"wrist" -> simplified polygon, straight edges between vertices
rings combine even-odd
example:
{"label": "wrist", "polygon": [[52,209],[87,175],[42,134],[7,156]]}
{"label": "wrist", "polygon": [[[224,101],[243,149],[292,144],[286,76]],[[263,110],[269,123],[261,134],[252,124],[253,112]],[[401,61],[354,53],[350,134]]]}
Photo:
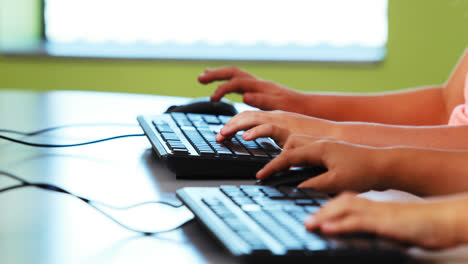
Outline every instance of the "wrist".
{"label": "wrist", "polygon": [[370,147],[369,150],[368,163],[367,163],[370,168],[369,175],[373,175],[376,181],[374,185],[376,190],[385,190],[389,189],[394,188],[395,184],[394,181],[393,172],[398,163],[398,150],[391,148],[378,148]]}
{"label": "wrist", "polygon": [[452,229],[455,239],[455,244],[464,244],[468,243],[468,213],[466,209],[468,205],[468,197],[463,199],[457,200],[453,202],[453,206],[446,206],[452,210],[449,214],[451,218],[448,224],[452,224]]}
{"label": "wrist", "polygon": [[293,98],[291,108],[292,112],[294,112],[305,115],[311,116],[308,108],[312,105],[310,96],[307,94],[303,92],[295,91],[291,91]]}

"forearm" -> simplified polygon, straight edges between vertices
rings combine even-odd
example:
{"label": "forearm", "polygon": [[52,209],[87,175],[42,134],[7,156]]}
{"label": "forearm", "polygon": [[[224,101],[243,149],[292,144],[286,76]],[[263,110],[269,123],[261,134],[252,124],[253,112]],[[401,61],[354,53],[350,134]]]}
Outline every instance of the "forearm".
{"label": "forearm", "polygon": [[354,121],[371,122],[387,124],[410,125],[437,125],[446,124],[449,116],[442,93],[443,87],[433,87],[431,88],[417,89],[388,93],[381,93],[361,95],[345,94],[323,94],[313,93],[307,94],[304,98],[304,107],[302,112],[307,115],[337,121]]}
{"label": "forearm", "polygon": [[374,158],[379,170],[377,173],[382,176],[381,180],[382,184],[381,189],[398,189],[424,196],[444,195],[464,192],[468,192],[468,151],[451,151],[420,149],[410,148],[395,147],[384,149],[376,149]]}
{"label": "forearm", "polygon": [[350,122],[335,122],[331,129],[330,137],[340,140],[356,144],[366,145],[379,147],[392,146],[406,146],[424,148],[457,150],[464,149],[468,150],[468,125],[458,126],[403,126],[387,125],[372,123]]}

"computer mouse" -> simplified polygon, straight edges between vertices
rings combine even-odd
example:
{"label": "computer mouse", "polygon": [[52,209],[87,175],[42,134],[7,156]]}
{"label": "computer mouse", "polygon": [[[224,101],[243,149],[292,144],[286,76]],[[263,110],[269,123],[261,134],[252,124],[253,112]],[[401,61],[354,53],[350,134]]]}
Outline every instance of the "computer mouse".
{"label": "computer mouse", "polygon": [[274,187],[283,186],[296,186],[304,181],[321,174],[327,171],[327,169],[323,167],[317,167],[298,167],[292,168],[286,171],[281,171],[273,173],[271,176],[263,180],[257,180],[256,185],[262,185]]}
{"label": "computer mouse", "polygon": [[224,98],[219,101],[211,101],[209,97],[203,97],[192,100],[186,104],[177,106],[175,105],[169,107],[166,111],[166,113],[176,112],[206,114],[219,115],[235,116],[238,112],[231,102]]}

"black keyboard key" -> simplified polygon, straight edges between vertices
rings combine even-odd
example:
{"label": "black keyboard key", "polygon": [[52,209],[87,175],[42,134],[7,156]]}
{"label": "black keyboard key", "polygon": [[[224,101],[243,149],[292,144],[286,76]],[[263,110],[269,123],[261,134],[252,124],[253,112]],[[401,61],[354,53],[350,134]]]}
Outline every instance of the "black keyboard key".
{"label": "black keyboard key", "polygon": [[314,189],[310,188],[299,188],[300,191],[304,193],[307,197],[317,199],[315,198],[328,199],[330,198],[328,194],[324,193]]}
{"label": "black keyboard key", "polygon": [[269,251],[266,245],[259,237],[254,234],[246,224],[242,222],[240,218],[221,202],[211,201],[205,199],[201,200],[219,217],[223,220],[225,224],[241,238],[249,245],[251,246],[251,250],[256,251]]}
{"label": "black keyboard key", "polygon": [[223,142],[236,156],[241,157],[251,157],[251,154],[235,139],[230,140],[232,141],[227,141]]}
{"label": "black keyboard key", "polygon": [[306,232],[306,233],[303,240],[305,248],[311,251],[323,251],[328,249],[328,245],[327,242],[317,235],[311,232]]}
{"label": "black keyboard key", "polygon": [[309,198],[306,194],[302,192],[297,188],[289,186],[280,186],[279,185],[278,190],[290,199],[305,199]]}
{"label": "black keyboard key", "polygon": [[180,139],[178,135],[174,133],[164,132],[165,133],[161,133],[161,136],[167,141],[172,140],[179,141]]}
{"label": "black keyboard key", "polygon": [[174,112],[170,113],[171,116],[174,120],[187,119],[187,118],[186,114],[178,112]]}
{"label": "black keyboard key", "polygon": [[178,119],[180,120],[176,120],[177,125],[180,127],[193,127],[193,124],[187,119]]}
{"label": "black keyboard key", "polygon": [[320,210],[320,207],[318,206],[305,206],[304,209],[307,213],[312,214]]}
{"label": "black keyboard key", "polygon": [[203,115],[203,117],[204,121],[208,123],[209,124],[218,125],[222,124],[221,122],[216,116],[212,115]]}
{"label": "black keyboard key", "polygon": [[158,125],[166,125],[168,124],[166,120],[160,119],[154,119],[153,121],[152,119],[152,124],[156,127]]}
{"label": "black keyboard key", "polygon": [[209,206],[222,205],[222,202],[217,198],[210,197],[208,198],[203,198],[202,201]]}
{"label": "black keyboard key", "polygon": [[216,142],[215,136],[217,135],[212,131],[208,129],[199,129],[199,131],[201,135],[206,141],[211,142]]}
{"label": "black keyboard key", "polygon": [[221,124],[226,124],[232,117],[233,116],[228,116],[220,115],[219,117],[218,115],[218,119],[223,123]]}
{"label": "black keyboard key", "polygon": [[188,149],[184,148],[176,148],[172,149],[173,153],[176,154],[183,155],[188,154]]}
{"label": "black keyboard key", "polygon": [[251,246],[253,251],[267,251],[266,248],[267,248],[263,241],[262,241],[250,231],[248,230],[244,230],[246,231],[239,231],[237,234],[245,241]]}
{"label": "black keyboard key", "polygon": [[302,222],[298,221],[283,211],[276,210],[274,211],[269,211],[269,214],[281,225],[290,231],[298,241],[308,249],[315,251],[322,251],[327,249],[327,243],[325,242],[317,236],[312,233],[309,233],[305,228]]}
{"label": "black keyboard key", "polygon": [[273,188],[263,188],[262,190],[265,194],[267,196],[272,199],[283,199],[287,198],[287,196],[279,191]]}
{"label": "black keyboard key", "polygon": [[265,152],[271,156],[273,158],[279,155],[281,151],[281,149],[275,145],[272,141],[266,138],[258,138],[254,141],[258,142],[256,143],[261,146]]}
{"label": "black keyboard key", "polygon": [[172,150],[173,149],[182,149],[186,148],[184,144],[180,141],[167,141],[167,145],[168,144],[170,149]]}
{"label": "black keyboard key", "polygon": [[288,211],[287,213],[297,221],[297,222],[302,224],[307,218],[310,214],[304,210],[295,210],[293,211]]}
{"label": "black keyboard key", "polygon": [[255,204],[255,202],[253,200],[246,196],[247,197],[242,197],[232,196],[234,197],[230,197],[232,201],[238,205],[238,206],[249,205]]}
{"label": "black keyboard key", "polygon": [[189,113],[185,116],[187,116],[187,118],[193,122],[198,121],[203,121],[204,123],[202,115],[200,114]]}
{"label": "black keyboard key", "polygon": [[201,149],[203,150],[198,150],[199,154],[202,156],[214,156],[215,154],[215,152],[211,149]]}
{"label": "black keyboard key", "polygon": [[167,132],[172,133],[174,132],[172,128],[167,124],[163,124],[159,125],[160,124],[156,125],[156,129],[161,133]]}
{"label": "black keyboard key", "polygon": [[247,211],[246,213],[260,225],[272,236],[280,243],[285,247],[288,252],[292,252],[300,250],[304,248],[301,242],[289,231],[274,220],[266,213],[262,211],[258,210],[259,211]]}
{"label": "black keyboard key", "polygon": [[322,206],[328,202],[328,199],[316,198],[318,199],[314,199],[316,203],[320,206]]}
{"label": "black keyboard key", "polygon": [[269,158],[269,155],[265,153],[261,147],[254,141],[245,141],[242,137],[241,135],[236,135],[235,138],[237,140],[254,156],[262,158]]}
{"label": "black keyboard key", "polygon": [[210,142],[210,143],[213,148],[220,156],[227,155],[231,155],[233,154],[223,143],[215,142]]}
{"label": "black keyboard key", "polygon": [[313,206],[311,205],[316,205],[315,201],[311,199],[298,199],[295,201],[296,205],[300,205],[304,206],[308,205]]}

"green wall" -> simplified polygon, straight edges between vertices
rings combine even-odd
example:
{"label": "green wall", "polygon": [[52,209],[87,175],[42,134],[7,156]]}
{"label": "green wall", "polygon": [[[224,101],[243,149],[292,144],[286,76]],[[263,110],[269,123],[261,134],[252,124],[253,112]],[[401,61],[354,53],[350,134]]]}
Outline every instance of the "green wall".
{"label": "green wall", "polygon": [[[375,64],[292,63],[276,62],[218,62],[184,61],[132,60],[54,58],[43,56],[0,56],[0,88],[11,88],[47,90],[92,90],[191,96],[209,95],[215,86],[206,88],[196,83],[196,76],[207,67],[216,67],[234,64],[266,79],[270,79],[299,90],[344,91],[381,91],[443,83],[449,75],[458,59],[468,45],[468,0],[389,0],[389,38],[386,61]],[[5,5],[12,2],[23,3],[22,9],[15,12],[22,12],[23,17],[31,17],[37,20],[38,0],[0,0],[0,8],[2,16],[2,32],[15,32],[17,28],[33,27],[28,33],[38,35],[38,25],[25,22],[16,22],[18,17],[9,12],[5,16]],[[4,21],[9,16],[10,24]],[[29,1],[32,5],[24,6]],[[27,7],[30,13],[25,14]]]}

